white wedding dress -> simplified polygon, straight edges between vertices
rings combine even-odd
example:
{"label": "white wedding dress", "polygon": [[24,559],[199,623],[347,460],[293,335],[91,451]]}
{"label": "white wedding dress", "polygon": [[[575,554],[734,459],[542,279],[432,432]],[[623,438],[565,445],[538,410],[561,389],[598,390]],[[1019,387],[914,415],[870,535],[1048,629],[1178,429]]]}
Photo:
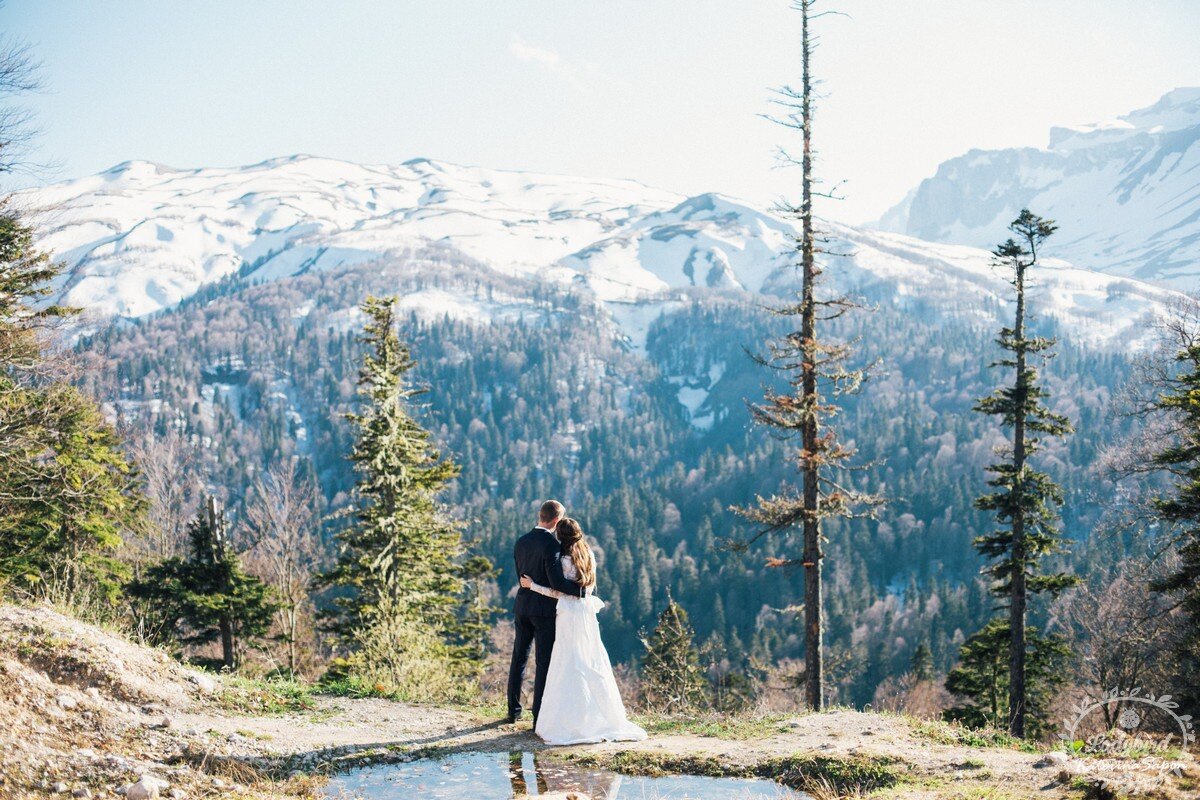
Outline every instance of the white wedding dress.
{"label": "white wedding dress", "polygon": [[[616,741],[639,741],[647,738],[646,731],[629,721],[614,677],[610,660],[600,635],[597,616],[604,603],[589,591],[585,598],[572,597],[534,583],[533,591],[558,598],[554,646],[535,732],[548,744],[563,745]],[[575,581],[579,574],[569,556],[562,556],[564,577]]]}

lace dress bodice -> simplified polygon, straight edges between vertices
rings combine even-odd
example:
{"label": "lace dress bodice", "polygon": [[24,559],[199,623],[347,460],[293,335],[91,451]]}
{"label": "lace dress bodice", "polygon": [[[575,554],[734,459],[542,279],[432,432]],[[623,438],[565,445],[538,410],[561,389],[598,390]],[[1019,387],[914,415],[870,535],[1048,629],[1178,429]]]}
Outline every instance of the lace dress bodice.
{"label": "lace dress bodice", "polygon": [[[579,575],[578,569],[574,563],[571,555],[562,555],[561,562],[564,577],[569,580],[574,581],[578,581]],[[534,583],[531,588],[537,593],[561,599],[579,599],[581,598],[571,596],[550,588]],[[594,588],[590,586],[585,589],[587,595],[591,595]]]}

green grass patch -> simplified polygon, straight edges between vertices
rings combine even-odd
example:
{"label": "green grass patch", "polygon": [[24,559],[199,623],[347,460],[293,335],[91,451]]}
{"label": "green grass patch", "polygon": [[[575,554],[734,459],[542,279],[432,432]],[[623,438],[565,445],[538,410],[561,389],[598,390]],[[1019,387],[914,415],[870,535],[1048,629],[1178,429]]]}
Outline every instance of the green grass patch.
{"label": "green grass patch", "polygon": [[831,786],[839,792],[869,792],[894,786],[900,779],[899,763],[893,759],[881,757],[814,756],[806,755],[771,759],[758,765],[756,769],[758,777],[772,778],[791,788],[803,789],[807,786],[820,785]]}
{"label": "green grass patch", "polygon": [[340,677],[324,680],[319,684],[319,691],[323,694],[354,699],[369,698],[380,698],[392,700],[401,700],[396,693],[388,691],[384,686],[349,677]]}
{"label": "green grass patch", "polygon": [[[493,722],[503,719],[507,716],[507,703],[501,699],[493,698],[490,699],[464,703],[450,703],[448,707],[469,715],[483,722]],[[527,721],[530,717],[527,712],[524,717]]]}
{"label": "green grass patch", "polygon": [[291,679],[276,678],[264,679],[230,675],[222,679],[223,688],[217,697],[218,705],[226,710],[249,715],[267,715],[293,713],[308,711],[315,707],[314,689],[311,685]]}
{"label": "green grass patch", "polygon": [[915,734],[939,744],[968,747],[1013,749],[1032,753],[1041,752],[1045,750],[1035,742],[1018,738],[1002,730],[991,728],[977,729],[964,726],[958,723],[914,718],[909,720],[910,727]]}
{"label": "green grass patch", "polygon": [[830,787],[840,793],[864,793],[892,787],[900,781],[904,764],[898,760],[885,757],[796,755],[769,759],[750,765],[729,764],[714,756],[682,755],[635,751],[620,751],[613,753],[570,754],[567,758],[579,764],[607,769],[625,774],[658,777],[670,775],[691,775],[711,777],[758,778],[774,780],[790,788],[801,790],[816,787]]}
{"label": "green grass patch", "polygon": [[652,734],[681,734],[729,740],[743,740],[767,738],[785,732],[790,728],[786,725],[787,716],[740,717],[712,715],[692,716],[671,716],[644,714],[634,716],[634,721]]}

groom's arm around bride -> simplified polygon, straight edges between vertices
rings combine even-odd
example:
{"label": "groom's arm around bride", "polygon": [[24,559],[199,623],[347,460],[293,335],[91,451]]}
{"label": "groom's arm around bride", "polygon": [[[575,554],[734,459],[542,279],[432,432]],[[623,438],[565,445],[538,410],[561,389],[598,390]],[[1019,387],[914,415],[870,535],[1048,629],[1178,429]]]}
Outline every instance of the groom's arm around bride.
{"label": "groom's arm around bride", "polygon": [[[508,686],[508,720],[515,721],[522,711],[520,694],[530,650],[536,645],[533,714],[537,718],[555,636],[555,616],[557,612],[557,600],[521,587],[517,592],[514,608],[515,637]],[[518,539],[514,547],[514,559],[517,576],[528,575],[536,582],[556,589],[564,594],[584,597],[587,589],[564,577],[559,543],[554,532],[556,524],[565,516],[565,509],[557,501],[548,501],[540,508],[537,527]]]}

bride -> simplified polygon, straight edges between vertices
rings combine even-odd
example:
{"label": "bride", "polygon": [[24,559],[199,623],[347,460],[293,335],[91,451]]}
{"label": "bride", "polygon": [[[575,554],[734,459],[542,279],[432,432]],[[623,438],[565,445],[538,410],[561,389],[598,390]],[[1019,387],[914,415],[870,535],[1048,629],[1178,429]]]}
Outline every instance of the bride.
{"label": "bride", "polygon": [[592,593],[596,580],[595,560],[577,520],[566,518],[558,523],[556,530],[561,546],[564,576],[587,588],[585,598],[573,597],[535,583],[527,576],[521,576],[521,586],[544,595],[557,598],[556,633],[540,712],[534,731],[549,744],[561,745],[616,741],[638,741],[648,737],[644,730],[628,721],[614,676],[608,654],[601,639],[596,614],[605,604]]}

